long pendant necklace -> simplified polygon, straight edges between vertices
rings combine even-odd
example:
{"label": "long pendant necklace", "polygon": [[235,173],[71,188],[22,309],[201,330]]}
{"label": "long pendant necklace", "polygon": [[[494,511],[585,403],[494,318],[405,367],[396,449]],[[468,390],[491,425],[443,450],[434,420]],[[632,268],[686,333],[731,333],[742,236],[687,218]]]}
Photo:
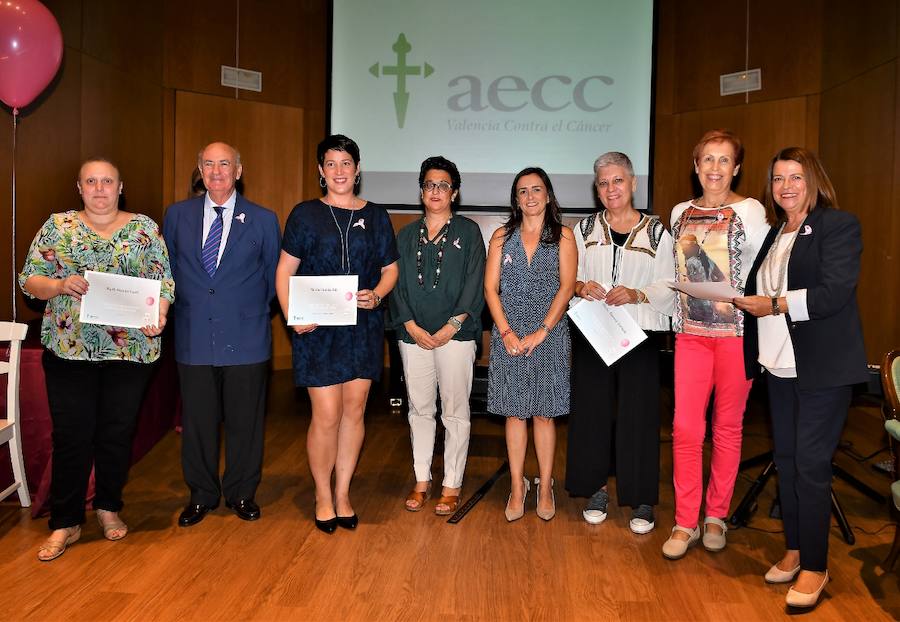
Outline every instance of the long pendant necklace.
{"label": "long pendant necklace", "polygon": [[[349,235],[350,228],[353,220],[353,214],[352,210],[346,228],[346,232],[342,231],[335,215],[333,206],[328,203],[325,204],[328,205],[335,224],[340,236],[341,244],[341,269],[344,270],[344,274],[350,274]],[[345,266],[345,257],[346,259],[346,269]]]}
{"label": "long pendant necklace", "polygon": [[[424,247],[427,242],[427,237],[428,233],[427,229],[426,218],[423,216],[420,226],[417,244],[416,262],[417,266],[417,278],[419,286],[424,288],[423,259],[423,253]],[[444,247],[448,234],[450,224],[452,219],[452,214],[438,233],[436,239],[439,238],[436,267],[434,280],[432,285],[432,289],[436,288],[440,278]]]}
{"label": "long pendant necklace", "polygon": [[620,247],[613,238],[613,232],[615,231],[610,224],[606,216],[607,212],[605,210],[602,214],[603,221],[609,233],[609,238],[612,243],[612,249],[611,284],[614,287],[618,285],[621,270],[622,258],[625,246],[634,233],[634,229],[642,222],[643,217],[638,214],[638,220],[629,232],[624,245]]}
{"label": "long pendant necklace", "polygon": [[780,297],[785,285],[785,276],[793,246],[797,239],[796,232],[779,258],[778,249],[783,239],[785,224],[782,224],[774,241],[767,254],[763,264],[760,269],[763,293],[769,297]]}
{"label": "long pendant necklace", "polygon": [[[715,222],[707,225],[702,238],[699,242],[699,246],[702,248],[710,232],[715,225],[722,221],[725,217],[721,210],[724,208],[724,204],[720,204],[716,209]],[[692,210],[690,215],[690,219],[694,219],[697,208],[693,203],[691,206]]]}

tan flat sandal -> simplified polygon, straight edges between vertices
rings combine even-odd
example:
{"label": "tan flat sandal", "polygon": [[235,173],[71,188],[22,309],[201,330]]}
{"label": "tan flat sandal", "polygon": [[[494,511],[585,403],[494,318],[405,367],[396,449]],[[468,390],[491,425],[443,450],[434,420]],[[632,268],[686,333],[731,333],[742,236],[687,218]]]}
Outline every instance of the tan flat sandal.
{"label": "tan flat sandal", "polygon": [[[97,509],[96,514],[98,522],[103,532],[104,536],[107,540],[114,541],[120,540],[126,536],[128,532],[128,526],[118,517],[117,513],[101,509]],[[115,515],[115,518],[104,522],[103,516]],[[118,531],[123,533],[116,535],[112,533]]]}
{"label": "tan flat sandal", "polygon": [[72,527],[65,528],[64,531],[65,538],[52,535],[40,546],[37,556],[38,560],[44,562],[49,562],[61,556],[66,550],[67,546],[77,541],[81,535],[81,525]]}

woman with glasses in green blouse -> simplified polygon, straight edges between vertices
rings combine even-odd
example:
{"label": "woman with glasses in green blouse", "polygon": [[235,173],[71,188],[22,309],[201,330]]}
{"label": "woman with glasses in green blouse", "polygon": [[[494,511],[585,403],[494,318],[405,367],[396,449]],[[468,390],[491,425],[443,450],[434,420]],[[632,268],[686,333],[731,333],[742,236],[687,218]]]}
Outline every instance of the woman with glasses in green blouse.
{"label": "woman with glasses in green blouse", "polygon": [[438,388],[441,396],[441,419],[445,429],[443,486],[434,510],[437,515],[450,515],[458,508],[469,443],[470,425],[469,401],[477,341],[481,336],[480,316],[484,305],[483,284],[485,256],[484,242],[478,225],[468,218],[453,213],[453,204],[458,201],[461,179],[455,164],[441,156],[429,157],[422,163],[419,178],[424,215],[401,230],[397,237],[400,273],[399,281],[390,298],[391,313],[397,331],[409,401],[409,418],[416,485],[406,498],[406,509],[413,512],[422,510],[431,490],[431,468],[435,439]]}

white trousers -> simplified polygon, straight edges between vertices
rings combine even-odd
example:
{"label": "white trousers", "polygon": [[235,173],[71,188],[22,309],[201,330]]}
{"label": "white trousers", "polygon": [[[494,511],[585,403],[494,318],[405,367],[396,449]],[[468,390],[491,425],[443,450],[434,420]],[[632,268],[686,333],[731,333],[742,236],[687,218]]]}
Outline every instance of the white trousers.
{"label": "white trousers", "polygon": [[474,341],[451,341],[435,350],[425,350],[415,344],[399,343],[409,404],[408,418],[410,426],[414,470],[416,481],[431,481],[431,468],[434,449],[436,429],[437,393],[439,387],[442,407],[441,421],[445,429],[443,486],[449,488],[461,488],[468,452],[471,425],[469,400],[472,384],[476,345]]}

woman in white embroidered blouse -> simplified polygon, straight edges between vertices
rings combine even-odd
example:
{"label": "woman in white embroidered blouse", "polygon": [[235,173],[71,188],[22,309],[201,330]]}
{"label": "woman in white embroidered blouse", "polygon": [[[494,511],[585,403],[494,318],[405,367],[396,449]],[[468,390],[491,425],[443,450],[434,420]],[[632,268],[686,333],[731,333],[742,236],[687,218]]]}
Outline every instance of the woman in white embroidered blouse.
{"label": "woman in white embroidered blouse", "polygon": [[[571,495],[590,498],[583,512],[584,520],[597,525],[606,519],[609,497],[607,486],[611,455],[613,418],[616,418],[616,485],[618,505],[633,507],[630,528],[636,533],[648,533],[655,525],[653,509],[658,500],[659,457],[659,381],[658,348],[655,339],[646,340],[612,366],[607,366],[578,331],[573,331],[573,399],[569,420],[566,486]],[[630,160],[624,153],[610,152],[600,156],[594,163],[595,181],[598,196],[605,209],[582,220],[575,229],[578,263],[576,295],[587,301],[604,299],[608,305],[623,306],[646,331],[667,331],[676,296],[666,283],[674,273],[673,246],[671,237],[657,216],[641,214],[633,206],[633,194],[638,183]]]}

